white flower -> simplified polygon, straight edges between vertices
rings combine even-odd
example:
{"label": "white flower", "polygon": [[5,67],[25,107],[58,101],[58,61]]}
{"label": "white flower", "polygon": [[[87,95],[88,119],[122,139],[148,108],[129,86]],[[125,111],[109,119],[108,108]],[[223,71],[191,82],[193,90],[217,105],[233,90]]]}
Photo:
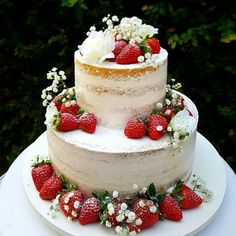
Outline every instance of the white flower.
{"label": "white flower", "polygon": [[46,124],[46,125],[51,123],[53,119],[54,115],[58,114],[57,108],[56,107],[54,103],[53,102],[47,106],[47,108],[45,116],[46,119],[44,123]]}
{"label": "white flower", "polygon": [[151,214],[152,213],[156,213],[157,211],[157,207],[155,206],[151,206],[150,209]]}
{"label": "white flower", "polygon": [[110,221],[107,220],[105,224],[106,227],[110,228],[112,226]]}
{"label": "white flower", "polygon": [[112,15],[112,21],[116,22],[120,20],[118,18],[115,14],[113,17]]}
{"label": "white flower", "polygon": [[81,53],[86,61],[90,64],[96,63],[100,63],[107,59],[108,58],[114,58],[114,54],[112,52],[115,47],[115,41],[113,33],[109,31],[92,31],[88,38],[86,38],[82,45],[79,47]]}
{"label": "white flower", "polygon": [[185,109],[181,111],[180,111],[171,119],[170,124],[171,127],[174,132],[178,132],[180,136],[185,136],[189,134],[193,131],[194,126],[196,122],[195,118],[194,117],[189,115],[189,112]]}
{"label": "white flower", "polygon": [[142,220],[139,218],[138,218],[135,223],[137,224],[135,225],[141,225],[142,224]]}
{"label": "white flower", "polygon": [[121,206],[121,210],[125,211],[127,208],[128,207],[126,203],[122,203]]}
{"label": "white flower", "polygon": [[134,212],[130,212],[128,215],[128,219],[132,221],[136,218],[136,216]]}
{"label": "white flower", "polygon": [[139,56],[137,60],[139,60],[137,61],[141,63],[144,62],[145,59],[144,56]]}
{"label": "white flower", "polygon": [[116,217],[117,222],[122,222],[123,221],[125,217],[124,214],[120,214],[117,216]]}
{"label": "white flower", "polygon": [[139,29],[139,33],[140,37],[144,38],[142,39],[149,37],[149,38],[153,36],[153,35],[158,33],[158,29],[153,27],[153,26],[145,24],[142,24]]}
{"label": "white flower", "polygon": [[160,102],[159,101],[156,105],[157,110],[158,109],[162,109],[163,108],[163,104]]}
{"label": "white flower", "polygon": [[118,226],[117,225],[115,229],[116,233],[120,234],[122,231],[122,227]]}
{"label": "white flower", "polygon": [[163,126],[159,125],[156,127],[157,132],[158,131],[162,131],[163,130]]}
{"label": "white flower", "polygon": [[118,191],[113,191],[113,192],[112,196],[113,194],[113,198],[117,198],[119,194]]}

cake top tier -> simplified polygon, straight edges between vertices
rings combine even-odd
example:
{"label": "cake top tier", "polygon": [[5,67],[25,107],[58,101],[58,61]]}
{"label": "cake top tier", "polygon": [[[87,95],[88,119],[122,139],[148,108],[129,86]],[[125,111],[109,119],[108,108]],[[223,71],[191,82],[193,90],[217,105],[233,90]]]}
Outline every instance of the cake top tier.
{"label": "cake top tier", "polygon": [[107,61],[113,62],[117,64],[135,64],[139,63],[147,65],[158,65],[160,61],[160,56],[161,48],[159,40],[154,36],[158,33],[158,29],[150,25],[142,23],[142,20],[134,16],[130,18],[125,17],[119,20],[117,16],[109,16],[103,18],[102,22],[106,24],[106,27],[102,30],[97,30],[95,26],[91,26],[89,32],[87,32],[87,37],[84,41],[79,47],[79,51],[81,55],[83,62],[93,65],[96,64],[101,64]]}

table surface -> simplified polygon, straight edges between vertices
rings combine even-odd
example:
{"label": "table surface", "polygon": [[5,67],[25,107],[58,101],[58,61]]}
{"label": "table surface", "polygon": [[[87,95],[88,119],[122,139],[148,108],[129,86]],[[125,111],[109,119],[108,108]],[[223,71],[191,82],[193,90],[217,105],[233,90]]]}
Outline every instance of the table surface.
{"label": "table surface", "polygon": [[[0,184],[0,208],[1,212],[0,217],[0,236],[32,236],[30,235],[39,236],[53,236],[60,235],[47,225],[47,224],[34,209],[28,199],[24,190],[22,178],[22,174],[23,158],[26,153],[30,153],[36,145],[42,145],[42,142],[45,142],[45,133],[43,133],[37,140],[22,152],[10,167]],[[226,162],[224,161],[227,179],[227,187],[224,200],[219,210],[214,218],[197,236],[215,236],[236,235],[235,217],[236,207],[235,198],[236,200],[236,175]]]}

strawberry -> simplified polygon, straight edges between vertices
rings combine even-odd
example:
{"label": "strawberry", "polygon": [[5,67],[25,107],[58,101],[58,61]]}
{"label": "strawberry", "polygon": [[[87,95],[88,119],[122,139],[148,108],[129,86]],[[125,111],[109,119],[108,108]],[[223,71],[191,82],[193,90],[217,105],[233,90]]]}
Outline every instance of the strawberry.
{"label": "strawberry", "polygon": [[176,114],[174,108],[172,107],[164,107],[161,112],[166,119],[169,124],[170,121],[175,115]]}
{"label": "strawberry", "polygon": [[77,118],[73,115],[69,113],[63,113],[56,115],[54,118],[52,127],[55,128],[56,128],[60,131],[69,131],[74,130],[79,128],[79,123]]}
{"label": "strawberry", "polygon": [[134,44],[128,44],[123,48],[118,56],[117,56],[115,61],[119,64],[128,64],[137,63],[138,61],[138,57],[142,55],[142,52],[138,45]]}
{"label": "strawberry", "polygon": [[159,207],[161,213],[164,218],[175,221],[178,221],[182,219],[182,212],[180,208],[174,199],[170,194],[166,194],[165,198],[160,202]]}
{"label": "strawberry", "polygon": [[53,102],[57,108],[58,111],[60,111],[62,103],[62,97],[63,96],[60,95],[56,96],[53,100]]}
{"label": "strawberry", "polygon": [[84,200],[84,196],[83,195],[80,191],[76,190],[71,190],[73,191],[66,192],[60,199],[60,207],[65,216],[70,217],[72,220],[78,218],[79,216],[80,210]]}
{"label": "strawberry", "polygon": [[116,41],[115,44],[115,50],[114,48],[113,53],[115,54],[115,58],[116,57],[120,54],[123,49],[127,44],[127,42],[123,40],[118,40],[120,41]]}
{"label": "strawberry", "polygon": [[46,180],[39,193],[41,198],[45,200],[54,200],[58,193],[62,191],[62,182],[60,178],[60,177],[55,176],[51,176],[50,178]]}
{"label": "strawberry", "polygon": [[51,177],[53,173],[53,169],[51,165],[51,163],[43,162],[39,163],[38,163],[34,165],[33,164],[33,168],[31,172],[32,178],[34,183],[37,190],[40,191],[44,184],[46,180],[50,178]]}
{"label": "strawberry", "polygon": [[63,103],[61,106],[60,112],[63,113],[69,113],[75,116],[77,115],[80,107],[79,106],[76,102],[70,102],[69,104],[67,103]]}
{"label": "strawberry", "polygon": [[152,54],[156,54],[160,53],[160,44],[159,40],[154,37],[150,38],[146,40],[146,44],[150,47],[150,51]]}
{"label": "strawberry", "polygon": [[96,127],[97,121],[95,115],[91,113],[86,113],[82,114],[79,118],[79,128],[86,132],[90,133],[94,133],[96,129]]}
{"label": "strawberry", "polygon": [[142,138],[146,133],[146,127],[144,123],[140,120],[138,118],[134,118],[130,120],[127,124],[124,130],[124,134],[129,138]]}
{"label": "strawberry", "polygon": [[101,209],[99,200],[94,197],[90,197],[92,198],[88,198],[83,204],[80,212],[79,219],[80,224],[84,225],[99,221],[99,216]]}
{"label": "strawberry", "polygon": [[109,213],[109,210],[106,215],[107,219],[111,224],[112,226],[116,226],[120,225],[126,221],[127,217],[123,217],[125,218],[120,222],[117,221],[117,217],[119,214],[120,209],[121,211],[121,207],[122,201],[118,198],[116,198],[113,202],[112,204],[114,209],[114,213],[112,214]]}
{"label": "strawberry", "polygon": [[182,183],[181,189],[178,194],[182,195],[183,197],[184,198],[180,200],[179,203],[181,209],[189,209],[194,208],[198,206],[202,203],[202,198],[198,195],[190,188],[187,185],[183,184]]}
{"label": "strawberry", "polygon": [[168,124],[166,119],[160,115],[154,114],[153,114],[148,117],[146,123],[147,121],[148,134],[151,140],[157,140],[161,138],[165,133],[167,129]]}
{"label": "strawberry", "polygon": [[141,219],[142,224],[136,226],[134,229],[137,233],[137,228],[139,232],[140,229],[141,230],[151,227],[153,225],[158,222],[159,218],[159,214],[158,213],[157,208],[152,200],[142,199],[137,199],[134,203],[133,207],[133,211],[135,214],[137,219]]}

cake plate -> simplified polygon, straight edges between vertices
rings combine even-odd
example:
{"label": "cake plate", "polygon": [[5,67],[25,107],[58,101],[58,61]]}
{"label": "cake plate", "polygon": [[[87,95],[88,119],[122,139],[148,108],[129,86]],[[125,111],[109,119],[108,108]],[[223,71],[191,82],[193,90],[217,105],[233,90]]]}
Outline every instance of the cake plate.
{"label": "cake plate", "polygon": [[[226,174],[224,164],[222,159],[209,141],[205,139],[202,135],[198,133],[197,136],[195,158],[192,173],[197,175],[207,182],[207,187],[214,193],[212,201],[208,203],[204,203],[198,208],[183,211],[183,219],[179,222],[167,221],[169,220],[160,221],[155,225],[149,229],[143,231],[137,235],[144,236],[151,236],[155,235],[164,236],[173,236],[173,231],[176,236],[188,236],[197,234],[200,231],[213,219],[221,205],[222,204],[226,189]],[[23,184],[27,195],[32,205],[40,215],[54,230],[63,235],[86,236],[110,236],[115,234],[113,229],[109,229],[96,223],[84,226],[80,225],[77,220],[72,222],[68,221],[64,215],[59,211],[53,219],[48,213],[51,202],[42,200],[35,188],[31,176],[31,167],[32,161],[37,154],[47,155],[47,140],[44,140],[36,150],[27,154],[23,166]]]}

